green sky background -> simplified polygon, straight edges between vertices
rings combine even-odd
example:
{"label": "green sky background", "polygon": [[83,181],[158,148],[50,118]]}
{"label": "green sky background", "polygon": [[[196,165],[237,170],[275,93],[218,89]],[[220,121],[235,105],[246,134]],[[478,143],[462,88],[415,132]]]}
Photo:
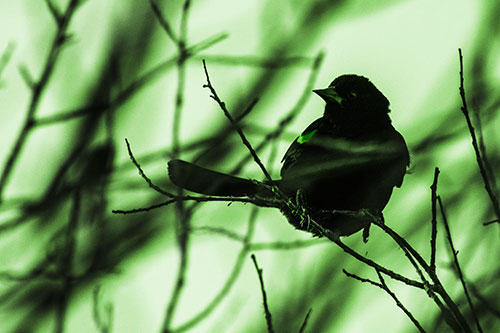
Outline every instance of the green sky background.
{"label": "green sky background", "polygon": [[[221,171],[230,171],[248,153],[203,85],[205,80],[201,59],[205,57],[213,85],[234,116],[241,113],[257,96],[260,100],[242,124],[252,144],[257,145],[295,105],[306,88],[314,59],[322,51],[324,56],[312,88],[324,88],[340,74],[355,73],[368,77],[391,101],[393,125],[404,135],[412,155],[412,169],[384,211],[386,223],[403,235],[425,258],[429,258],[431,206],[430,191],[435,166],[440,168],[439,190],[447,209],[452,234],[466,278],[488,302],[474,297],[485,332],[499,330],[498,223],[485,227],[481,223],[495,218],[478,169],[466,124],[460,111],[458,47],[463,49],[467,93],[471,107],[480,111],[485,144],[495,171],[500,165],[498,142],[499,21],[500,5],[487,0],[399,1],[309,1],[287,0],[264,1],[192,0],[187,23],[187,46],[215,37],[225,37],[186,61],[180,129],[181,157]],[[0,332],[54,332],[61,295],[68,295],[68,307],[63,321],[66,332],[100,332],[94,311],[100,313],[111,332],[159,332],[174,288],[180,259],[176,236],[178,218],[172,205],[142,214],[114,215],[111,210],[143,207],[165,201],[142,180],[128,156],[125,137],[146,174],[157,184],[173,191],[165,167],[172,154],[172,132],[178,76],[175,45],[161,28],[148,1],[86,0],[75,12],[68,29],[69,38],[62,50],[34,115],[42,123],[30,130],[1,196],[0,211]],[[257,209],[251,249],[241,253],[242,243],[219,233],[203,231],[204,225],[245,235],[254,208],[245,204],[208,203],[198,206],[192,215],[186,279],[171,325],[174,331],[190,321],[216,297],[239,261],[242,266],[228,292],[212,312],[187,332],[266,332],[258,278],[249,255],[255,253],[263,273],[276,332],[297,332],[309,308],[313,309],[306,332],[412,332],[417,330],[383,290],[346,277],[341,269],[376,280],[376,272],[343,253],[336,245],[293,229],[275,209]],[[0,75],[0,164],[2,171],[21,129],[33,94],[20,73],[28,71],[36,83],[42,73],[57,27],[44,1],[0,1],[0,50],[4,55]],[[306,90],[307,102],[281,136],[258,153],[276,178],[279,174],[280,160],[292,140],[322,112],[324,102]],[[357,233],[344,242],[381,264],[413,278],[418,277],[396,244],[374,227],[367,245]],[[423,292],[388,279],[388,284],[428,331],[447,330],[436,306]],[[454,273],[442,225],[438,226],[438,275],[473,326],[462,288]],[[78,277],[69,288],[64,287],[65,236],[78,203],[71,274]],[[158,1],[158,5],[178,35],[184,1]],[[291,242],[297,240],[308,241],[298,249],[259,249],[259,243]],[[263,179],[257,165],[248,161],[239,174],[248,178]],[[111,174],[100,174],[98,154],[101,150],[113,167]],[[76,110],[84,110],[79,117],[42,124],[55,115],[71,114]],[[69,1],[54,1],[62,13]],[[93,299],[99,286],[98,305]],[[206,140],[218,134],[220,141]]]}

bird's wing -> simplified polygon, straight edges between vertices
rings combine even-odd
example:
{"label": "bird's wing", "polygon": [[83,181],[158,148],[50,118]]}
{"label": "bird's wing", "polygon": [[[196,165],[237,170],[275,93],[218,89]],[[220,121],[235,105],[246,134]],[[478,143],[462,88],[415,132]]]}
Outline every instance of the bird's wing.
{"label": "bird's wing", "polygon": [[297,161],[303,151],[304,145],[306,145],[309,140],[315,135],[317,130],[318,130],[321,119],[321,117],[310,124],[302,133],[302,134],[295,139],[286,152],[282,160],[283,165],[281,169],[281,176],[283,176],[284,172]]}

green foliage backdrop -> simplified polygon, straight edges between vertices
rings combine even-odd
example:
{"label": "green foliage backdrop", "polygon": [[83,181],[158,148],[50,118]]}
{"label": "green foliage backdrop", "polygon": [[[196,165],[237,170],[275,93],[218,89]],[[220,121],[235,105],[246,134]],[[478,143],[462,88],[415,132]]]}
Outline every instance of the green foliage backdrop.
{"label": "green foliage backdrop", "polygon": [[[216,103],[209,96],[201,60],[205,58],[212,83],[234,117],[238,117],[258,98],[254,108],[239,122],[273,177],[279,175],[279,162],[289,143],[322,112],[323,104],[310,90],[325,87],[339,74],[354,73],[369,77],[391,102],[393,124],[406,138],[412,157],[412,169],[384,211],[386,223],[413,245],[427,261],[430,256],[431,190],[435,166],[441,168],[438,190],[445,206],[453,240],[483,331],[492,332],[500,330],[499,223],[482,224],[497,219],[478,167],[467,125],[460,109],[458,48],[463,49],[465,85],[472,120],[491,166],[491,180],[500,168],[499,66],[500,6],[494,1],[461,0],[427,1],[294,0],[258,1],[199,0],[113,1],[82,0],[12,1],[0,0],[0,173],[0,332],[266,332],[266,325],[258,276],[249,255],[254,253],[261,268],[274,328],[277,332],[298,332],[311,308],[305,332],[411,332],[417,329],[385,291],[346,276],[341,269],[378,282],[376,271],[348,255],[331,242],[293,229],[277,211],[235,202],[183,203],[136,214],[116,215],[111,212],[159,204],[166,199],[146,184],[129,158],[125,138],[145,173],[155,184],[173,192],[177,191],[167,178],[166,162],[176,156],[220,171],[237,173],[248,178],[263,179],[263,175]],[[366,245],[358,233],[344,240],[346,244],[379,263],[415,280],[419,278],[396,243],[375,227]],[[387,284],[427,331],[449,331],[438,308],[424,292],[385,277]],[[439,216],[436,261],[439,277],[475,332],[476,327],[454,264]]]}

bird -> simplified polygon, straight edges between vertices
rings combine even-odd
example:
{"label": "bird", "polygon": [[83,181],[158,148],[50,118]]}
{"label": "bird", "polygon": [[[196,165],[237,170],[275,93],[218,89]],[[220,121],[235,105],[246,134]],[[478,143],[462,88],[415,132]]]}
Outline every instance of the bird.
{"label": "bird", "polygon": [[[327,103],[322,116],[314,121],[293,141],[284,155],[279,179],[261,182],[242,178],[207,169],[189,162],[177,159],[168,162],[169,179],[180,188],[205,195],[266,198],[272,196],[270,186],[276,186],[287,198],[298,201],[312,213],[322,226],[341,236],[348,236],[366,227],[366,222],[358,217],[340,213],[344,211],[368,210],[381,214],[392,194],[394,187],[401,187],[410,164],[410,155],[404,138],[394,127],[390,118],[389,100],[375,86],[367,77],[354,74],[344,74],[334,79],[327,88],[312,90]],[[304,231],[303,221],[298,221],[296,216],[289,211],[282,211],[293,226]]]}

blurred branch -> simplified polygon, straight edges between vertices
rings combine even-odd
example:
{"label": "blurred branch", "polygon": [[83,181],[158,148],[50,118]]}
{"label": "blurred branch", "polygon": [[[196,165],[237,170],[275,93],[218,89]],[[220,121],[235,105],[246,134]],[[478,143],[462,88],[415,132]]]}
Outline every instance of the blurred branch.
{"label": "blurred branch", "polygon": [[264,58],[257,56],[242,55],[238,56],[234,55],[215,55],[203,54],[205,55],[194,56],[190,59],[199,61],[204,59],[208,62],[213,63],[219,63],[224,65],[239,66],[251,66],[264,68],[275,69],[291,66],[310,66],[315,60],[314,58],[299,56],[278,59],[274,58]]}
{"label": "blurred branch", "polygon": [[486,190],[490,198],[491,204],[492,202],[492,207],[498,219],[500,220],[500,205],[498,200],[492,187],[491,181],[488,176],[486,169],[485,162],[480,150],[477,140],[475,130],[472,124],[467,104],[464,85],[463,62],[462,50],[459,48],[460,76],[460,86],[459,90],[462,101],[462,105],[461,110],[465,117],[471,138],[477,161],[484,184]]}
{"label": "blurred branch", "polygon": [[35,267],[23,273],[19,273],[10,271],[0,271],[0,280],[10,281],[15,282],[27,282],[32,281],[36,279],[57,280],[61,277],[56,273],[47,269],[49,262],[45,261]]}
{"label": "blurred branch", "polygon": [[100,307],[99,294],[100,296],[101,287],[102,286],[98,285],[93,288],[92,309],[92,313],[93,319],[100,333],[108,333],[112,330],[112,326],[113,314],[114,310],[112,304],[105,304],[105,310],[107,318],[106,319],[102,318]]}
{"label": "blurred branch", "polygon": [[[185,207],[182,201],[177,201],[175,207],[178,218],[177,225],[177,241],[180,254],[180,257],[175,286],[168,302],[163,321],[162,330],[169,333],[171,324],[183,290],[188,263],[188,246],[190,238],[190,225],[191,213]],[[177,87],[175,97],[174,112],[172,126],[172,152],[173,158],[177,158],[180,151],[180,134],[181,118],[184,102],[185,79],[186,65],[185,63],[189,55],[187,47],[187,24],[190,6],[190,0],[185,0],[182,11],[179,32],[179,36],[177,40],[178,53],[177,66]],[[177,195],[182,197],[183,193],[182,188],[178,188]]]}
{"label": "blurred branch", "polygon": [[191,231],[194,232],[206,232],[218,234],[222,235],[230,239],[235,240],[239,242],[243,242],[244,241],[244,237],[238,234],[237,233],[227,229],[209,226],[200,226],[202,227],[192,228]]}
{"label": "blurred branch", "polygon": [[73,204],[70,215],[68,225],[66,230],[64,251],[62,253],[63,256],[62,261],[62,265],[60,273],[62,278],[62,287],[60,293],[60,297],[56,312],[56,327],[55,331],[58,333],[62,333],[64,329],[64,324],[66,320],[66,316],[69,302],[72,290],[72,277],[71,279],[75,259],[76,243],[76,236],[80,211],[81,199],[81,194],[77,189],[73,198]]}
{"label": "blurred branch", "polygon": [[[470,283],[471,291],[473,295],[477,298],[484,307],[482,307],[486,309],[489,311],[495,316],[499,319],[500,319],[500,309],[499,309],[489,300],[485,297],[473,283]],[[497,300],[496,296],[494,300]]]}
{"label": "blurred branch", "polygon": [[498,198],[498,189],[495,174],[492,167],[488,156],[486,150],[486,144],[485,146],[481,117],[479,108],[473,108],[473,112],[476,121],[477,127],[479,146],[480,153],[484,163],[486,171],[491,182],[492,188],[494,192],[496,197]]}
{"label": "blurred branch", "polygon": [[80,0],[70,0],[60,20],[56,34],[54,38],[41,75],[39,80],[32,86],[32,94],[26,114],[23,126],[8,157],[0,178],[0,204],[3,199],[3,192],[13,169],[18,159],[20,153],[26,141],[27,136],[34,124],[34,118],[43,93],[52,74],[62,47],[67,40],[67,36],[66,32],[71,19],[79,4]]}
{"label": "blurred branch", "polygon": [[483,332],[476,313],[474,306],[470,297],[469,293],[462,270],[459,263],[457,255],[459,253],[455,249],[451,235],[451,231],[450,230],[449,225],[440,195],[437,198],[439,205],[447,237],[448,242],[453,256],[453,260],[455,265],[456,271],[460,280],[468,303],[475,321],[478,332]]}
{"label": "blurred branch", "polygon": [[36,86],[35,81],[32,76],[31,74],[26,66],[21,64],[21,65],[18,66],[19,73],[21,76],[21,77],[26,85],[27,88],[31,90]]}
{"label": "blurred branch", "polygon": [[[263,242],[254,242],[249,245],[251,251],[274,250],[292,250],[299,249],[311,246],[325,244],[329,242],[327,239],[308,239],[306,240],[285,241]],[[208,226],[200,226],[202,227],[192,228],[191,231],[197,233],[207,233],[218,234],[234,241],[243,242],[245,238],[237,233],[227,229],[223,228],[214,227]]]}
{"label": "blurred branch", "polygon": [[187,43],[187,21],[190,5],[190,0],[185,0],[181,17],[180,30],[177,46],[179,55],[177,65],[177,87],[175,97],[174,116],[172,126],[172,147],[174,159],[176,158],[179,152],[181,115],[184,102],[185,76],[186,68],[185,63],[189,55],[188,51],[186,47]]}
{"label": "blurred branch", "polygon": [[150,4],[153,11],[158,21],[161,26],[165,31],[170,39],[176,44],[180,43],[179,42],[179,38],[177,37],[172,29],[170,24],[166,19],[162,13],[160,9],[154,0],[149,0]]}
{"label": "blurred branch", "polygon": [[[6,49],[5,49],[0,57],[0,81],[4,69],[5,69],[11,58],[15,48],[15,44],[12,42],[8,42]],[[1,84],[1,80],[0,82]]]}
{"label": "blurred branch", "polygon": [[272,316],[269,309],[267,301],[267,297],[264,284],[263,277],[263,270],[259,268],[256,258],[254,254],[252,254],[251,257],[258,275],[263,302],[268,333],[274,333],[274,330],[272,324]]}
{"label": "blurred branch", "polygon": [[249,251],[250,251],[251,241],[254,231],[259,208],[255,207],[251,210],[247,225],[247,231],[242,241],[242,245],[232,270],[222,288],[212,300],[200,312],[184,323],[173,329],[170,332],[177,333],[186,331],[192,328],[208,316],[220,303],[229,293],[230,290],[236,281],[240,273]]}
{"label": "blurred branch", "polygon": [[[38,118],[34,120],[34,125],[39,126],[46,126],[95,113],[98,112],[102,112],[111,108],[116,108],[128,100],[137,92],[148,84],[161,77],[160,74],[174,65],[179,61],[179,55],[175,55],[157,65],[123,89],[118,96],[108,103],[96,105],[92,105],[72,110],[59,112],[53,115]],[[208,48],[217,43],[227,38],[227,34],[217,34],[187,48],[188,55],[195,55],[196,53]]]}
{"label": "blurred branch", "polygon": [[279,241],[271,242],[256,242],[251,245],[251,251],[272,250],[292,250],[299,249],[307,247],[312,246],[329,243],[329,240],[323,239],[310,239],[308,240],[300,240],[284,242]]}
{"label": "blurred branch", "polygon": [[45,0],[46,3],[48,8],[56,22],[58,26],[62,24],[64,18],[60,11],[55,5],[52,0]]}

